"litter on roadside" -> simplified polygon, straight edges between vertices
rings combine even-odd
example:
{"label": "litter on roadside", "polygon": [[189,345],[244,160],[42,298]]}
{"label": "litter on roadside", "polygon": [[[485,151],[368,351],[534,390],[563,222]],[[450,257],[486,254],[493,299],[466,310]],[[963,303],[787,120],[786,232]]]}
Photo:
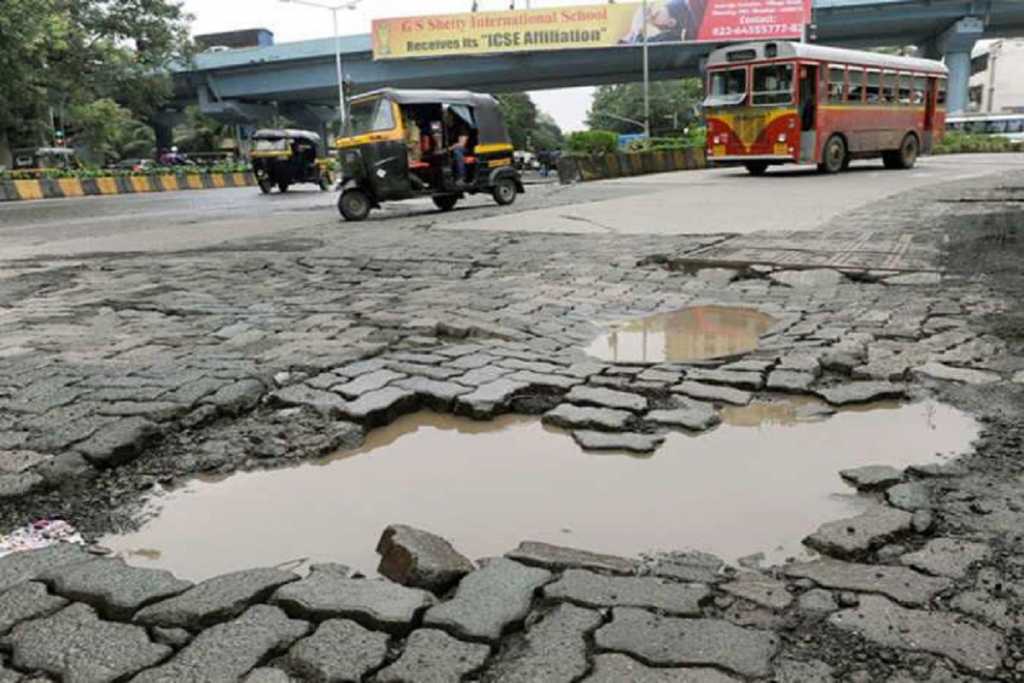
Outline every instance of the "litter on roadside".
{"label": "litter on roadside", "polygon": [[41,549],[59,543],[66,543],[85,544],[84,540],[75,527],[62,520],[39,520],[4,535],[0,536],[0,559],[15,552]]}

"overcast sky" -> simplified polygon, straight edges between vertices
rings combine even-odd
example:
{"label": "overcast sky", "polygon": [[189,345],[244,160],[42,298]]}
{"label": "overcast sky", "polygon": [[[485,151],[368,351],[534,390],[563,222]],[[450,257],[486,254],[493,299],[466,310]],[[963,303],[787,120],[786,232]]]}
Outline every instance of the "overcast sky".
{"label": "overcast sky", "polygon": [[[277,43],[331,36],[331,21],[328,11],[274,0],[184,0],[185,7],[194,16],[193,33],[207,33],[249,28],[267,28],[274,32]],[[395,17],[470,11],[473,0],[364,0],[357,10],[344,13],[341,34],[369,33],[373,18]],[[569,131],[585,128],[583,122],[591,100],[592,88],[573,88],[532,93],[534,100],[541,109],[551,114],[563,129]],[[580,4],[594,4],[596,0],[530,0],[532,8]],[[479,10],[484,11],[508,10],[511,0],[479,0]],[[516,0],[517,8],[526,8],[527,0]],[[343,0],[319,0],[329,4]]]}

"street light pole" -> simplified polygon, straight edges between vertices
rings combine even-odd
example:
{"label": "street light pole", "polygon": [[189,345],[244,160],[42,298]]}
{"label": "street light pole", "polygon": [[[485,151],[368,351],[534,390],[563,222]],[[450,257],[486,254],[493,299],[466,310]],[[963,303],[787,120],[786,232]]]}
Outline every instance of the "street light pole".
{"label": "street light pole", "polygon": [[644,107],[644,132],[647,138],[650,138],[650,91],[649,68],[649,52],[647,27],[648,23],[648,1],[644,0],[642,9],[643,23],[642,37],[643,43],[643,85]]}
{"label": "street light pole", "polygon": [[329,10],[332,14],[338,92],[340,132],[343,137],[348,130],[348,117],[345,90],[345,74],[341,51],[341,43],[339,30],[338,13],[342,10],[354,10],[362,0],[350,0],[344,3],[336,5],[323,4],[312,0],[279,0],[282,2],[298,4]]}

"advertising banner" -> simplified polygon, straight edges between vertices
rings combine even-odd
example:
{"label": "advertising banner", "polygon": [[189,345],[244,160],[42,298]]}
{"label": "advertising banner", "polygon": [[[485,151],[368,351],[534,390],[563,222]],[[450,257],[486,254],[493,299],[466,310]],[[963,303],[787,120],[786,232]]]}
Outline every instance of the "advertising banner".
{"label": "advertising banner", "polygon": [[373,21],[374,59],[420,58],[552,50],[599,48],[643,44],[645,36],[648,43],[718,42],[799,38],[810,19],[812,0],[651,0],[645,9],[641,3],[583,5],[515,11],[482,12],[381,19]]}

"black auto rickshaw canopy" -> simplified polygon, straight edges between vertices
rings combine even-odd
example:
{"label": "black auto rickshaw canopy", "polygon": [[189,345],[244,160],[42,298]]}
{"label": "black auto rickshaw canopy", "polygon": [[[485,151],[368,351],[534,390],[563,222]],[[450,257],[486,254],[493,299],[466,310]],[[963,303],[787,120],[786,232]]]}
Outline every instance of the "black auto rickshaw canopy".
{"label": "black auto rickshaw canopy", "polygon": [[483,145],[510,143],[510,136],[496,99],[492,96],[468,91],[420,89],[403,89],[385,88],[363,94],[353,99],[353,104],[382,97],[399,105],[441,105],[451,109],[475,129],[478,135],[478,144]]}

